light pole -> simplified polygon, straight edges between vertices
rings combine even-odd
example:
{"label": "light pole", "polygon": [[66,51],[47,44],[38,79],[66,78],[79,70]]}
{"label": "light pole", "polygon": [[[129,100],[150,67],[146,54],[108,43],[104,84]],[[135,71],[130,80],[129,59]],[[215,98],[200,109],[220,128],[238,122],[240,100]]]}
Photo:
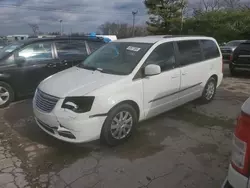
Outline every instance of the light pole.
{"label": "light pole", "polygon": [[62,37],[62,24],[63,20],[60,20],[60,34]]}
{"label": "light pole", "polygon": [[132,11],[133,21],[132,35],[134,37],[135,23],[135,17],[138,12],[138,10],[136,11]]}

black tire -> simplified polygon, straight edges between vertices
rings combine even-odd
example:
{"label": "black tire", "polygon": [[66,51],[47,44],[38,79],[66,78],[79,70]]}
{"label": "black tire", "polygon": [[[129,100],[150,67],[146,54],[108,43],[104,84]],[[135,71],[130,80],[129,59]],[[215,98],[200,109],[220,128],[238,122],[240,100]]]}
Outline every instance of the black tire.
{"label": "black tire", "polygon": [[[217,83],[214,77],[211,77],[207,82],[204,88],[202,95],[200,99],[201,104],[206,104],[212,101],[216,93]],[[208,98],[208,88],[210,85],[211,84],[212,84],[214,88],[214,92],[213,93],[211,92]]]}
{"label": "black tire", "polygon": [[[5,89],[9,94],[9,97],[7,99],[5,98],[2,99],[6,99],[6,101],[2,104],[0,104],[0,108],[3,108],[8,106],[14,99],[14,92],[11,86],[5,82],[1,82],[0,80],[0,86],[4,92]],[[1,94],[1,90],[0,92]]]}
{"label": "black tire", "polygon": [[234,66],[233,66],[231,62],[229,65],[229,68],[231,76],[236,76],[237,74],[237,73]]}
{"label": "black tire", "polygon": [[[132,134],[133,133],[135,128],[138,121],[136,110],[129,104],[124,103],[114,107],[115,108],[111,109],[103,125],[101,135],[101,140],[103,141],[110,146],[115,146],[120,144],[127,140]],[[124,138],[118,139],[113,136],[111,132],[111,125],[114,120],[113,120],[120,112],[129,112],[132,118],[132,125],[130,130],[126,136]],[[121,129],[120,127],[119,131]]]}

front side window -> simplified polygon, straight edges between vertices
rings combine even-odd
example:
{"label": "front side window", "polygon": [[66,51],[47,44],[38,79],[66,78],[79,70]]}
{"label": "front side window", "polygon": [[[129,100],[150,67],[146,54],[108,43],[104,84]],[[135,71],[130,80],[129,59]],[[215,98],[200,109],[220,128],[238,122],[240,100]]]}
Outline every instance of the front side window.
{"label": "front side window", "polygon": [[113,42],[105,45],[100,48],[93,53],[83,62],[78,66],[87,69],[98,70],[106,73],[113,74],[127,75],[131,73],[141,59],[152,45],[152,44],[145,43],[123,42]]}
{"label": "front side window", "polygon": [[195,63],[202,61],[202,56],[199,41],[197,40],[191,40],[189,41],[178,41],[177,43],[180,55],[179,56],[180,60],[180,64],[183,66]]}
{"label": "front side window", "polygon": [[145,67],[146,65],[153,64],[159,65],[161,67],[161,71],[164,71],[169,70],[175,68],[176,64],[176,61],[175,56],[173,43],[172,42],[170,43],[166,43],[162,44],[157,47],[153,51],[149,56],[144,66]]}
{"label": "front side window", "polygon": [[84,41],[73,41],[67,40],[69,41],[59,41],[55,43],[56,45],[57,52],[59,59],[77,58],[86,57],[88,55],[86,49]]}
{"label": "front side window", "polygon": [[219,49],[218,48],[215,42],[211,40],[201,40],[202,47],[204,55],[205,60],[206,59],[210,59],[220,57]]}
{"label": "front side window", "polygon": [[37,42],[39,43],[34,43],[27,46],[20,50],[17,54],[18,57],[22,57],[25,58],[26,61],[39,61],[48,60],[53,58],[52,55],[52,43],[50,42]]}

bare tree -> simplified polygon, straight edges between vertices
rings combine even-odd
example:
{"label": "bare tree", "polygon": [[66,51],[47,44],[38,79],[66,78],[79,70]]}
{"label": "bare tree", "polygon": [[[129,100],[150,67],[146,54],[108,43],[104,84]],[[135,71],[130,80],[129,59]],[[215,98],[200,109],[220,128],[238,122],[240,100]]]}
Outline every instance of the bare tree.
{"label": "bare tree", "polygon": [[208,11],[212,11],[221,9],[223,5],[223,1],[221,0],[201,0],[201,2],[203,5],[203,7],[206,12]]}
{"label": "bare tree", "polygon": [[224,4],[226,8],[232,9],[239,8],[241,4],[241,1],[239,0],[224,0]]}
{"label": "bare tree", "polygon": [[38,24],[28,24],[31,28],[34,34],[35,35],[39,34],[39,28]]}

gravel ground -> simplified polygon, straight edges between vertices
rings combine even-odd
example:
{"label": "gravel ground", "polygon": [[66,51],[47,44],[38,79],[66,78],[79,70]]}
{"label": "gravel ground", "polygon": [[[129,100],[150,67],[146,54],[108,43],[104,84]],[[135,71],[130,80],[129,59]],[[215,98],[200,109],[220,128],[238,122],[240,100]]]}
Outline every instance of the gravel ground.
{"label": "gravel ground", "polygon": [[229,77],[227,67],[225,67],[226,76],[217,92],[215,99],[212,103],[205,105],[199,105],[193,102],[139,124],[137,131],[129,141],[122,145],[111,148],[101,144],[97,141],[92,143],[76,145],[64,143],[47,135],[38,128],[33,119],[31,103],[31,99],[15,102],[10,107],[0,110],[0,188],[41,188],[80,188],[84,187],[107,188],[169,188],[186,187],[199,188],[220,187],[226,175],[230,156],[231,139],[236,117],[239,113],[241,105],[248,97],[250,93],[250,81],[247,75],[235,78]]}

